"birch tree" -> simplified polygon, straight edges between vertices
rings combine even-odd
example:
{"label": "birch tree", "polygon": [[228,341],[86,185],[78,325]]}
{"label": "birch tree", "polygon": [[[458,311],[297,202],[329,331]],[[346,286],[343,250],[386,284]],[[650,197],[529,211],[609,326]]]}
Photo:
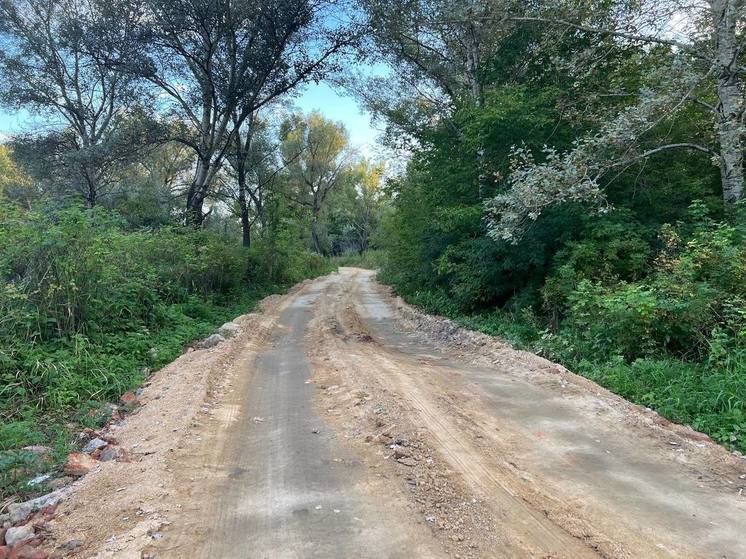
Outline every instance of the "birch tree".
{"label": "birch tree", "polygon": [[[529,222],[538,218],[547,206],[568,201],[602,201],[601,181],[606,174],[662,152],[683,149],[706,153],[720,169],[723,201],[726,209],[743,198],[744,176],[743,164],[744,136],[743,36],[744,8],[742,0],[703,0],[689,3],[671,2],[641,4],[635,7],[634,18],[617,19],[616,25],[598,26],[574,16],[572,7],[525,16],[503,12],[499,17],[506,21],[519,21],[568,29],[594,37],[612,37],[615,41],[666,50],[668,60],[640,92],[637,101],[592,136],[577,139],[575,150],[561,155],[548,148],[542,162],[518,148],[515,153],[507,191],[487,202],[487,219],[490,235],[497,238],[516,240]],[[703,107],[711,114],[716,142],[709,145],[706,132],[690,141],[658,145],[646,150],[638,149],[646,132],[675,114],[686,103]]]}

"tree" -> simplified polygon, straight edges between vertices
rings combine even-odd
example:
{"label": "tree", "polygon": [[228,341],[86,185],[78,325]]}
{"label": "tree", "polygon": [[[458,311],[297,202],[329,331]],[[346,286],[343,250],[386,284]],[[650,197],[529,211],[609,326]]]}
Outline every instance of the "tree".
{"label": "tree", "polygon": [[329,17],[329,9],[340,6],[337,0],[289,0],[279,3],[268,0],[145,0],[149,15],[145,24],[152,33],[145,47],[146,58],[133,69],[163,92],[170,99],[172,113],[187,126],[176,139],[192,148],[196,155],[196,166],[186,199],[186,218],[188,223],[199,227],[204,217],[203,206],[226,155],[245,121],[259,109],[303,83],[321,78],[336,54],[351,41],[349,31],[337,23],[338,19]]}
{"label": "tree", "polygon": [[385,167],[381,164],[377,164],[363,158],[356,166],[353,171],[355,176],[353,206],[349,221],[351,227],[357,239],[358,249],[360,253],[367,251],[370,247],[371,236],[378,226],[380,221],[381,208],[384,201],[382,190],[382,183]]}
{"label": "tree", "polygon": [[[714,76],[716,102],[708,107],[713,112],[719,145],[719,163],[722,177],[724,202],[730,205],[743,197],[743,127],[741,123],[743,115],[743,75],[746,70],[742,54],[743,46],[744,5],[742,0],[705,0],[698,2],[674,0],[668,2],[641,2],[633,8],[634,18],[622,17],[607,26],[587,25],[571,16],[576,4],[571,3],[560,13],[543,15],[540,10],[536,16],[505,16],[514,21],[527,21],[567,27],[596,36],[612,36],[621,41],[650,45],[667,46],[671,57],[689,65],[705,81]],[[616,2],[616,13],[628,16],[630,7],[624,2]],[[696,100],[691,89],[680,90],[681,101]],[[670,28],[673,23],[683,28],[677,35],[684,35],[682,40],[672,38]]]}
{"label": "tree", "polygon": [[283,140],[281,148],[284,161],[287,167],[286,176],[287,184],[286,193],[291,200],[309,211],[311,220],[311,235],[314,250],[320,254],[324,252],[319,238],[319,217],[330,193],[351,178],[352,153],[349,147],[349,138],[344,126],[326,119],[319,112],[313,112],[307,117],[296,114],[283,124],[282,134]]}
{"label": "tree", "polygon": [[[742,0],[710,0],[691,3],[674,1],[665,3],[642,2],[634,7],[630,18],[629,6],[623,2],[614,3],[612,12],[623,15],[605,25],[587,24],[575,14],[576,5],[570,2],[558,10],[538,10],[535,14],[522,15],[506,12],[497,16],[504,21],[527,22],[564,28],[593,37],[612,37],[616,42],[647,46],[648,52],[665,55],[664,61],[640,91],[637,102],[624,110],[597,134],[579,139],[572,151],[562,154],[548,150],[544,161],[536,161],[532,155],[517,150],[508,191],[488,203],[488,217],[491,236],[510,239],[520,234],[528,221],[537,219],[547,206],[569,200],[603,200],[599,182],[610,171],[616,173],[633,163],[672,150],[693,150],[709,155],[720,169],[723,201],[727,209],[743,198],[744,106],[743,74],[746,70],[743,58],[743,42],[744,8]],[[706,132],[685,142],[664,143],[645,149],[639,149],[646,133],[662,122],[673,117],[686,104],[695,104],[709,111],[716,134],[715,142],[709,143]],[[670,26],[674,17],[681,30],[671,34]]]}
{"label": "tree", "polygon": [[229,151],[227,158],[236,187],[231,192],[231,198],[236,202],[242,231],[242,244],[247,247],[251,245],[251,231],[256,222],[262,222],[264,217],[266,188],[272,184],[284,167],[280,160],[279,143],[276,136],[277,130],[271,126],[270,120],[262,118],[256,113],[252,113],[233,136],[233,147]]}
{"label": "tree", "polygon": [[36,0],[1,0],[0,5],[0,68],[5,84],[0,100],[8,106],[26,108],[35,113],[56,116],[61,126],[47,137],[72,173],[70,178],[89,206],[94,206],[98,201],[109,167],[132,153],[141,144],[140,139],[144,131],[131,128],[131,109],[139,98],[136,81],[115,69],[132,57],[137,38],[134,30],[139,14],[123,2],[94,0],[88,2]]}
{"label": "tree", "polygon": [[175,142],[161,143],[144,153],[137,161],[125,166],[120,170],[118,179],[121,186],[113,191],[107,198],[107,206],[113,208],[133,226],[140,227],[157,227],[171,222],[181,216],[185,194],[185,185],[189,184],[194,161],[193,152],[183,145]]}

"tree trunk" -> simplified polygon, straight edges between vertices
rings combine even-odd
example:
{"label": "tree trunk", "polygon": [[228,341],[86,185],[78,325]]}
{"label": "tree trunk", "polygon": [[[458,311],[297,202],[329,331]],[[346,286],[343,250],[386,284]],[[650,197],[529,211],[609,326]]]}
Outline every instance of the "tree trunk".
{"label": "tree trunk", "polygon": [[368,231],[366,230],[363,234],[361,239],[360,246],[360,254],[361,254],[365,253],[368,249],[369,244],[368,235]]}
{"label": "tree trunk", "polygon": [[86,204],[88,208],[92,208],[96,206],[98,199],[98,186],[96,180],[85,167],[82,172],[85,180],[85,190],[84,195]]}
{"label": "tree trunk", "polygon": [[202,227],[204,218],[203,205],[204,207],[204,197],[200,195],[199,189],[193,183],[187,192],[186,215],[186,224],[198,229]]}
{"label": "tree trunk", "polygon": [[466,77],[469,87],[471,95],[476,106],[481,107],[483,102],[483,92],[479,76],[480,54],[479,55],[480,43],[478,36],[479,32],[474,22],[470,22],[468,26],[466,37],[466,45],[467,49],[466,56]]}
{"label": "tree trunk", "polygon": [[246,194],[246,185],[245,174],[242,169],[238,171],[239,194],[240,215],[242,231],[242,245],[245,247],[250,247],[251,243],[251,226],[249,212],[249,205]]}
{"label": "tree trunk", "polygon": [[88,208],[92,208],[96,206],[97,202],[97,190],[95,185],[89,182],[88,187],[88,191],[86,197],[86,201]]}
{"label": "tree trunk", "polygon": [[741,4],[732,0],[712,0],[711,4],[714,30],[715,30],[715,50],[717,69],[717,94],[718,98],[717,115],[717,131],[720,147],[720,163],[724,202],[729,206],[742,198],[744,177],[743,164],[743,135],[741,121],[743,110],[742,80],[735,66],[738,60],[738,47],[736,35],[738,17],[736,4]]}
{"label": "tree trunk", "polygon": [[[476,23],[472,22],[469,25],[466,37],[467,48],[466,71],[466,75],[469,86],[472,99],[476,107],[481,108],[483,105],[483,89],[481,83],[479,74],[480,56],[480,43],[479,39],[480,33]],[[478,171],[478,199],[482,200],[485,194],[487,177],[485,171],[485,152],[483,147],[480,142],[476,155]]]}
{"label": "tree trunk", "polygon": [[206,184],[208,176],[209,164],[202,159],[198,159],[194,178],[187,192],[186,211],[186,224],[201,229],[204,218],[203,207],[208,185]]}
{"label": "tree trunk", "polygon": [[319,254],[322,254],[322,252],[318,232],[318,216],[317,212],[314,212],[312,218],[312,224],[311,228],[312,240],[315,251]]}
{"label": "tree trunk", "polygon": [[[242,243],[244,247],[250,247],[251,241],[251,224],[249,216],[250,205],[247,197],[248,187],[246,179],[248,171],[247,166],[251,155],[254,126],[255,114],[251,113],[245,121],[247,128],[246,141],[244,146],[239,129],[235,133],[236,153],[236,170],[239,189],[239,200],[241,216],[242,236]],[[258,203],[255,210],[259,211]]]}

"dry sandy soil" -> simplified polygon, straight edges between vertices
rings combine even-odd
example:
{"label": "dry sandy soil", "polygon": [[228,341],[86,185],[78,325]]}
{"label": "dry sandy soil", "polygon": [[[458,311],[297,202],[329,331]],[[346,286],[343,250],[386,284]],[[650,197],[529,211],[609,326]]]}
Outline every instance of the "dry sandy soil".
{"label": "dry sandy soil", "polygon": [[[239,334],[214,348],[189,352],[154,375],[141,396],[141,407],[111,429],[130,460],[103,463],[77,483],[52,522],[48,546],[69,557],[124,558],[402,558],[406,557],[503,558],[613,558],[704,557],[733,559],[746,557],[746,462],[688,428],[674,425],[539,357],[514,350],[497,339],[464,330],[443,319],[422,314],[393,297],[368,271],[344,268],[338,273],[301,284],[285,295],[267,298],[258,313],[238,317]],[[83,546],[67,551],[64,544],[79,538]]]}

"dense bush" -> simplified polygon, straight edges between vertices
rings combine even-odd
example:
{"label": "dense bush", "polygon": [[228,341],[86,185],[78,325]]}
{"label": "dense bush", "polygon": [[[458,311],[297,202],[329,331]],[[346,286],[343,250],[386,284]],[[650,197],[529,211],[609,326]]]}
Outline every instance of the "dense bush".
{"label": "dense bush", "polygon": [[0,257],[0,269],[4,281],[0,295],[0,308],[4,316],[1,333],[7,339],[34,343],[81,334],[129,330],[144,325],[154,325],[163,320],[161,303],[183,302],[188,296],[230,292],[240,284],[245,273],[246,263],[238,247],[231,247],[208,233],[166,229],[154,234],[147,232],[126,232],[114,217],[104,212],[86,212],[75,209],[63,212],[52,219],[35,214],[6,213],[0,217],[0,241],[3,247]]}
{"label": "dense bush", "polygon": [[336,257],[332,259],[333,263],[337,266],[344,267],[356,267],[373,270],[382,268],[385,264],[386,260],[386,252],[379,250],[368,250],[361,254],[357,253]]}
{"label": "dense bush", "polygon": [[[545,59],[539,64],[525,63],[529,35],[518,33],[498,57],[483,60],[483,97],[477,102],[456,98],[449,117],[408,128],[417,141],[405,174],[389,182],[393,209],[383,220],[380,243],[387,255],[379,277],[390,284],[408,301],[551,358],[640,404],[652,407],[673,420],[688,423],[746,452],[746,242],[742,216],[725,215],[719,170],[706,155],[676,150],[617,170],[598,181],[607,205],[585,206],[576,201],[545,206],[511,242],[487,237],[484,202],[508,189],[512,175],[511,150],[516,146],[543,162],[548,148],[562,154],[575,146],[573,139],[597,132],[619,108],[622,98],[594,95],[599,84],[614,84],[612,89],[631,92],[639,88],[645,70],[631,50],[621,50],[583,77]],[[694,106],[688,106],[645,131],[639,149],[685,140],[705,130],[708,117]],[[568,37],[554,47],[572,54],[583,48],[583,37]]]}
{"label": "dense bush", "polygon": [[[737,229],[724,223],[710,222],[698,225],[684,238],[686,228],[663,227],[664,248],[659,252],[646,277],[636,282],[621,281],[608,284],[582,279],[568,297],[570,305],[567,322],[581,332],[597,354],[618,354],[630,359],[666,353],[686,360],[719,364],[726,353],[730,359],[743,354],[746,347],[746,244]],[[699,212],[700,204],[694,204],[692,211]]]}

